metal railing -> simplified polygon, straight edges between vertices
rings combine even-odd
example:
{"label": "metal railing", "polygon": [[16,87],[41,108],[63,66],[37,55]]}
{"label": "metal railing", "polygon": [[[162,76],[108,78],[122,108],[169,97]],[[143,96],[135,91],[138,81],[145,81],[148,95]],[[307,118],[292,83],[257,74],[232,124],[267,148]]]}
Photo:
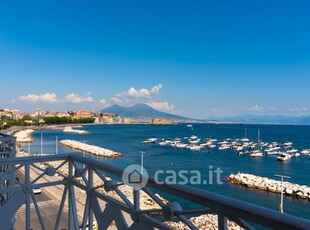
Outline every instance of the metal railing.
{"label": "metal railing", "polygon": [[[6,217],[12,215],[23,205],[25,206],[25,226],[27,230],[32,228],[31,217],[31,205],[35,211],[37,218],[42,229],[59,229],[61,219],[64,214],[68,217],[67,229],[93,229],[95,220],[99,229],[115,228],[120,229],[174,229],[169,222],[181,222],[189,229],[200,229],[188,219],[192,216],[212,213],[217,215],[217,225],[219,229],[228,229],[228,221],[232,221],[244,229],[255,229],[258,225],[274,229],[310,229],[310,221],[302,218],[282,213],[269,209],[195,188],[179,185],[157,184],[152,178],[148,179],[147,186],[137,191],[131,189],[120,181],[123,170],[90,158],[84,158],[78,155],[70,154],[66,155],[53,155],[33,157],[24,157],[8,159],[1,159],[0,165],[15,165],[7,174],[10,175],[18,171],[23,172],[24,181],[14,181],[16,187],[0,188],[0,194],[7,194],[8,201],[0,206],[0,225],[6,229],[9,224]],[[47,224],[33,191],[37,187],[44,188],[52,194],[54,189],[62,195],[58,195],[59,205],[57,216],[53,222],[53,226]],[[180,203],[169,202],[161,198],[153,192],[160,191],[190,201],[203,207],[203,208],[191,210],[183,209]],[[13,179],[5,174],[0,179],[0,183]],[[83,191],[84,201],[81,200],[77,191]],[[146,200],[153,204],[148,207],[142,203]]]}

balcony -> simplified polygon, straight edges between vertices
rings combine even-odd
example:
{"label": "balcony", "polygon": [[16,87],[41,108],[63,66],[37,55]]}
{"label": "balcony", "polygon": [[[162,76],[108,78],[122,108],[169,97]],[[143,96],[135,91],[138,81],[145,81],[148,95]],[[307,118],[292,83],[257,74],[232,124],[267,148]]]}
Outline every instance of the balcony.
{"label": "balcony", "polygon": [[[122,182],[123,170],[100,162],[77,155],[71,154],[67,155],[51,155],[31,157],[11,158],[0,159],[0,166],[10,166],[7,171],[0,173],[0,185],[9,183],[13,186],[0,186],[0,196],[6,198],[0,205],[0,223],[3,229],[94,229],[174,229],[181,225],[183,229],[198,229],[203,228],[195,222],[198,218],[190,218],[202,215],[212,215],[216,223],[209,223],[204,220],[201,222],[207,230],[209,224],[219,229],[228,229],[232,226],[238,226],[244,229],[259,229],[265,227],[273,229],[309,229],[310,221],[255,205],[190,187],[178,185],[158,184],[152,178],[148,178],[146,186],[138,190],[134,190]],[[182,207],[182,202],[170,202],[161,197],[156,193],[173,195],[176,200],[180,198],[191,202],[200,208],[188,209]],[[38,195],[34,194],[34,188],[39,188],[54,199],[48,201],[38,199]],[[16,175],[20,175],[17,179]]]}

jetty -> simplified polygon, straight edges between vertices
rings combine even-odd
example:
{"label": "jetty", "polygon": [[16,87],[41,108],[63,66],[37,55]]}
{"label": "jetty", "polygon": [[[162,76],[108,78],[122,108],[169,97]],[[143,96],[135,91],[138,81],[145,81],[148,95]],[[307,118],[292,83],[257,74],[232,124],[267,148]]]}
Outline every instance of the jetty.
{"label": "jetty", "polygon": [[73,127],[67,126],[69,127],[66,127],[62,130],[65,132],[73,133],[80,134],[90,134],[90,132],[83,130],[76,130],[71,128]]}
{"label": "jetty", "polygon": [[24,129],[26,130],[21,130],[15,133],[14,135],[16,138],[16,142],[21,143],[25,143],[32,142],[30,143],[34,142],[34,140],[32,136],[32,133],[35,131],[32,129]]}
{"label": "jetty", "polygon": [[62,145],[66,146],[73,149],[85,152],[86,153],[101,157],[110,158],[117,158],[123,156],[123,154],[111,150],[96,146],[87,144],[80,142],[72,140],[61,140],[59,143]]}
{"label": "jetty", "polygon": [[310,187],[305,185],[294,184],[289,182],[284,182],[281,186],[281,181],[276,180],[267,178],[268,177],[260,177],[255,175],[242,173],[238,173],[236,174],[230,174],[227,178],[227,179],[230,183],[235,184],[254,189],[271,192],[273,193],[277,193],[281,194],[282,185],[283,185],[283,194],[287,196],[290,196],[302,199],[310,199]]}

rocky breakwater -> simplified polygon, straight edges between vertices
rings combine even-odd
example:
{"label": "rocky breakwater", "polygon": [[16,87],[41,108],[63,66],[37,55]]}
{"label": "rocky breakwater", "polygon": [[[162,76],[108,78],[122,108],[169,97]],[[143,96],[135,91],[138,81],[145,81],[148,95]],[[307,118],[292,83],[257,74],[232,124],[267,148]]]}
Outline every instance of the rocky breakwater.
{"label": "rocky breakwater", "polygon": [[123,156],[123,154],[107,149],[100,147],[83,143],[77,141],[71,140],[63,140],[58,143],[76,150],[82,151],[86,153],[101,157],[110,158],[115,158]]}
{"label": "rocky breakwater", "polygon": [[[189,219],[191,223],[193,223],[198,229],[205,230],[217,230],[218,228],[218,219],[217,215],[211,214],[205,214],[207,215],[202,215],[197,217],[193,217]],[[170,222],[166,222],[166,224],[174,229],[181,230],[190,230],[190,228],[183,223],[181,222],[176,222],[168,221]],[[235,223],[231,221],[228,221],[228,229],[231,230],[239,230],[243,229]]]}
{"label": "rocky breakwater", "polygon": [[76,130],[69,126],[70,127],[66,127],[62,130],[65,132],[73,133],[80,134],[90,134],[90,132],[83,130]]}
{"label": "rocky breakwater", "polygon": [[15,133],[14,135],[16,138],[16,142],[21,143],[23,143],[34,142],[34,138],[33,140],[32,133],[35,131],[32,129],[24,129],[26,130],[21,130]]}
{"label": "rocky breakwater", "polygon": [[[281,193],[281,181],[270,179],[265,177],[261,177],[250,174],[240,173],[236,174],[230,174],[227,179],[230,183],[235,184],[241,185],[247,187],[275,193]],[[302,199],[310,199],[310,187],[305,185],[294,184],[289,182],[283,182],[283,193],[284,195],[296,197]]]}

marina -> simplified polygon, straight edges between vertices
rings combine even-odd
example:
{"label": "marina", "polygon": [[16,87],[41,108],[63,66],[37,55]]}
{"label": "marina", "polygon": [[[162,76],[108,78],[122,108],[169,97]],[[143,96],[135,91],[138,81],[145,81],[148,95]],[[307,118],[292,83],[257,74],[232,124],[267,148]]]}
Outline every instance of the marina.
{"label": "marina", "polygon": [[[36,141],[31,144],[31,150],[37,153],[40,149],[40,143],[41,131],[44,135],[44,152],[55,153],[55,137],[58,136],[59,141],[63,140],[72,139],[80,143],[84,143],[115,151],[124,155],[113,160],[86,153],[85,157],[94,157],[98,160],[111,164],[117,167],[124,168],[131,164],[140,164],[140,151],[144,151],[144,166],[150,176],[158,170],[198,170],[204,180],[209,180],[209,167],[222,169],[223,173],[221,177],[222,185],[215,183],[211,185],[195,185],[187,184],[201,189],[232,197],[277,210],[279,206],[280,194],[231,184],[226,179],[229,175],[241,172],[267,178],[274,178],[274,174],[280,174],[290,176],[290,183],[309,186],[310,180],[307,173],[310,157],[304,150],[310,149],[310,126],[258,125],[245,125],[229,124],[225,125],[211,124],[194,124],[193,131],[184,124],[177,125],[103,125],[83,126],[83,130],[89,131],[92,135],[82,135],[65,133],[60,130],[38,130],[33,133],[33,137]],[[309,209],[310,205],[306,199],[298,199],[294,196],[285,196],[285,212],[310,219]],[[287,161],[277,161],[277,154],[267,154],[266,150],[277,146],[281,148],[270,152],[284,151],[291,141],[291,147],[301,153],[299,157],[292,157]],[[257,132],[260,128],[264,157],[250,157],[249,153],[257,148]],[[198,151],[193,151],[181,144],[190,145],[189,139],[201,139],[199,144],[206,144]],[[84,150],[75,150],[59,144],[58,149],[59,154],[68,153],[84,154]],[[142,144],[148,138],[158,138],[154,144]],[[248,143],[247,150],[238,153],[244,143]],[[225,151],[218,149],[222,146],[228,147]],[[247,137],[243,134],[247,127]],[[190,203],[184,203],[185,208]],[[174,147],[170,144],[177,142]],[[163,196],[168,200],[171,198]]]}
{"label": "marina", "polygon": [[[188,149],[194,151],[200,151],[207,150],[208,154],[212,152],[211,150],[216,148],[217,150],[222,151],[231,150],[238,155],[248,155],[254,158],[259,158],[264,156],[276,156],[276,160],[281,161],[287,161],[291,159],[291,157],[298,157],[302,154],[310,156],[310,149],[302,149],[298,150],[293,147],[293,142],[279,143],[275,141],[271,141],[270,143],[261,141],[260,138],[260,132],[258,129],[258,138],[257,142],[256,142],[245,137],[236,139],[230,138],[226,138],[220,142],[216,139],[208,138],[203,139],[195,135],[188,137],[178,138],[180,137],[172,138],[149,138],[142,142],[145,144],[149,143],[156,144],[163,146],[170,146],[175,148],[184,149]],[[192,124],[190,127],[193,128]],[[160,139],[162,141],[157,141]]]}

